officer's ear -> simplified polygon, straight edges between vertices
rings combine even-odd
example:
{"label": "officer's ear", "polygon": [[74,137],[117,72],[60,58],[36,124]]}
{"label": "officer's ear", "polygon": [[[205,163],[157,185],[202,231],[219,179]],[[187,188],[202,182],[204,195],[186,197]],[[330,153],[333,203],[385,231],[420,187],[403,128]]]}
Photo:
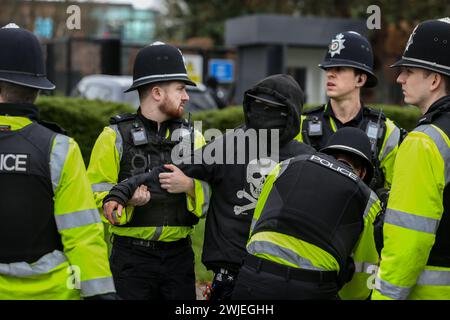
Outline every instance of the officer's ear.
{"label": "officer's ear", "polygon": [[357,75],[357,82],[356,86],[359,87],[363,87],[367,80],[367,75],[365,73],[361,73]]}
{"label": "officer's ear", "polygon": [[439,90],[440,87],[442,87],[444,92],[446,91],[445,85],[446,86],[444,78],[441,74],[434,72],[432,72],[431,74],[432,78],[433,76],[431,86],[431,91]]}
{"label": "officer's ear", "polygon": [[367,174],[367,169],[363,166],[362,166],[360,171],[359,176],[361,180],[365,180],[364,179]]}
{"label": "officer's ear", "polygon": [[163,87],[159,85],[155,85],[150,88],[150,93],[153,99],[154,100],[158,102],[159,102],[164,98],[165,92]]}

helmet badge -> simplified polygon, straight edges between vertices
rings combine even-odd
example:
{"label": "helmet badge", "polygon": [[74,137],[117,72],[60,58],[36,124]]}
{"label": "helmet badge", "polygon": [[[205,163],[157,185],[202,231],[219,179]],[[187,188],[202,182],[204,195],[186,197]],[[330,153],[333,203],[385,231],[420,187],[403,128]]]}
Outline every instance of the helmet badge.
{"label": "helmet badge", "polygon": [[345,48],[344,43],[345,42],[344,35],[341,33],[337,35],[335,39],[333,39],[329,47],[329,52],[332,58],[336,54],[340,54],[342,49],[344,49]]}

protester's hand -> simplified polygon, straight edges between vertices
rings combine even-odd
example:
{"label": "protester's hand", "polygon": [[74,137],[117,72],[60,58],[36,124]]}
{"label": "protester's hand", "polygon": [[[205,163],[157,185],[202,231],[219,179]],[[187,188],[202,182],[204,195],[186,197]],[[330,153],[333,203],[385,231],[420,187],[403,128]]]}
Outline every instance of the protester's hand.
{"label": "protester's hand", "polygon": [[135,191],[132,197],[128,202],[127,204],[134,206],[142,206],[149,202],[151,197],[151,195],[149,191],[148,190],[146,185],[140,185]]}
{"label": "protester's hand", "polygon": [[193,193],[194,189],[194,183],[193,179],[185,175],[179,168],[171,164],[167,164],[163,166],[172,172],[159,173],[159,180],[162,188],[166,190],[170,193]]}
{"label": "protester's hand", "polygon": [[103,205],[104,215],[109,222],[114,225],[120,222],[115,220],[114,209],[115,211],[117,208],[117,213],[119,217],[121,217],[123,208],[123,206],[119,203],[116,201],[112,200],[107,202]]}

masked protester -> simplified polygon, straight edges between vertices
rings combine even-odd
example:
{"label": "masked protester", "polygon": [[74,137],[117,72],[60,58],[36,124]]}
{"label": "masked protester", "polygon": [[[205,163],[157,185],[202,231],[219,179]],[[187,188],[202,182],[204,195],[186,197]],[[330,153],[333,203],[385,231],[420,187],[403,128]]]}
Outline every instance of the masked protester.
{"label": "masked protester", "polygon": [[[200,179],[209,183],[212,191],[206,221],[202,261],[206,268],[214,272],[214,277],[209,298],[214,301],[230,299],[242,260],[246,253],[245,247],[254,209],[265,178],[279,160],[284,160],[296,155],[314,152],[313,148],[292,139],[299,133],[299,120],[303,103],[303,92],[295,80],[289,75],[273,75],[262,80],[245,93],[243,105],[246,124],[216,138],[192,156],[190,164],[181,164],[179,167],[186,176]],[[105,200],[105,204],[112,203],[114,207],[125,204],[140,184],[149,185],[152,192],[160,193],[155,184],[159,177],[162,188],[169,190],[176,188],[178,178],[174,177],[174,173],[160,173],[156,171],[151,173],[131,178],[115,186]],[[208,155],[216,155],[216,161],[210,161]],[[240,143],[246,141],[245,146]]]}
{"label": "masked protester", "polygon": [[34,104],[40,90],[52,90],[56,87],[46,78],[44,62],[39,41],[34,34],[13,24],[0,29],[0,199],[1,206],[0,243],[0,299],[106,299],[117,299],[108,261],[106,244],[103,239],[103,226],[97,212],[79,147],[73,139],[66,136],[60,127],[40,120],[38,108]]}
{"label": "masked protester", "polygon": [[450,194],[449,190],[450,166],[450,18],[422,22],[415,28],[407,43],[402,58],[391,67],[401,68],[397,81],[402,87],[405,102],[418,107],[423,115],[419,120],[416,128],[409,134],[400,147],[395,164],[393,181],[384,223],[384,246],[381,256],[381,262],[376,281],[377,285],[372,297],[374,299],[450,299]]}

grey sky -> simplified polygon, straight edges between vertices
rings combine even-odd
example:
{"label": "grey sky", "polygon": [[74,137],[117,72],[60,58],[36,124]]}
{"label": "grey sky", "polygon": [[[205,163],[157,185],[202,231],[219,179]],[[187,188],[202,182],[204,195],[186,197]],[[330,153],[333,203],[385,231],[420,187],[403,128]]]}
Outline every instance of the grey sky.
{"label": "grey sky", "polygon": [[[73,1],[82,2],[94,2],[113,3],[117,3],[132,4],[135,8],[142,9],[152,8],[155,9],[159,9],[163,8],[161,0],[75,0]],[[59,1],[65,1],[63,0],[56,0]],[[55,1],[53,0],[47,0],[50,1]],[[27,0],[30,1],[32,0]]]}
{"label": "grey sky", "polygon": [[120,3],[131,4],[135,7],[141,9],[151,8],[156,9],[160,9],[161,7],[161,1],[157,0],[93,0],[96,2],[101,2]]}

